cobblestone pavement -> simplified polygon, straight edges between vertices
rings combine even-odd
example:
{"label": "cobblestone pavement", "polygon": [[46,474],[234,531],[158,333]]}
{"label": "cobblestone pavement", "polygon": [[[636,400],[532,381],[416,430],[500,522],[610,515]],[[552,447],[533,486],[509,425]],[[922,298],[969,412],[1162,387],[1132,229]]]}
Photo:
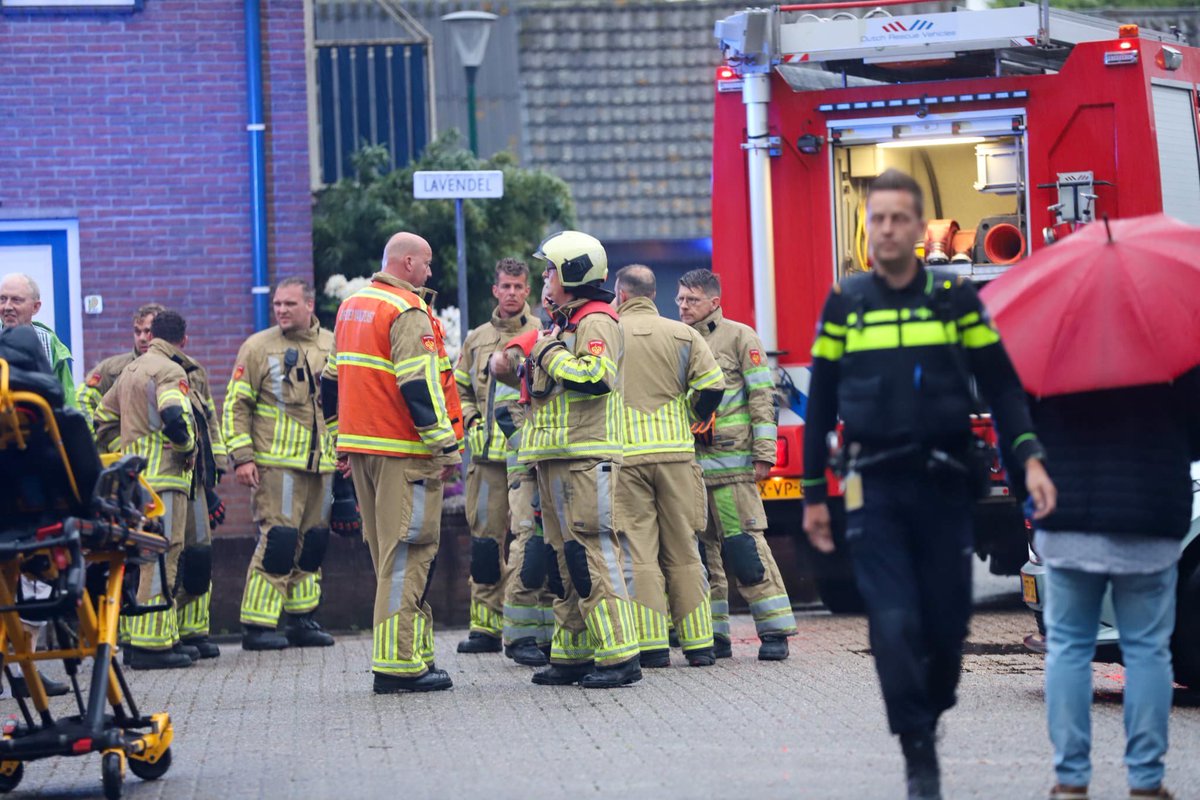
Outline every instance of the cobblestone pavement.
{"label": "cobblestone pavement", "polygon": [[[902,796],[902,764],[897,745],[887,733],[862,618],[801,611],[799,637],[792,640],[792,658],[781,664],[759,663],[750,618],[734,618],[735,657],[708,669],[687,668],[676,650],[671,669],[651,671],[634,687],[612,691],[536,687],[529,682],[530,671],[496,655],[463,656],[453,652],[462,630],[443,630],[437,634],[437,661],[456,681],[452,691],[426,695],[374,696],[370,691],[368,635],[344,636],[333,649],[246,653],[235,644],[225,645],[222,657],[176,673],[132,673],[131,680],[144,710],[168,709],[177,725],[173,768],[163,780],[149,784],[129,775],[125,795],[131,798],[493,798],[893,798]],[[1028,614],[1011,607],[975,615],[958,706],[945,720],[942,750],[947,798],[1043,798],[1052,777],[1042,704],[1042,659],[1020,646],[1032,623]],[[1094,798],[1123,798],[1120,667],[1096,665]],[[1184,798],[1200,798],[1200,698],[1179,691],[1173,717],[1168,782]],[[100,797],[99,758],[95,756],[30,763],[17,797]]]}

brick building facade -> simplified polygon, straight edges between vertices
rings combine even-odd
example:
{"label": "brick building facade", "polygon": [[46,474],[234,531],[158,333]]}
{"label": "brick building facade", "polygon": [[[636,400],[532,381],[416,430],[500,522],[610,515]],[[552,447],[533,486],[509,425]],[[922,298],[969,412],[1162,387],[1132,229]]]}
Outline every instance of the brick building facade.
{"label": "brick building facade", "polygon": [[[190,322],[189,351],[209,368],[220,404],[239,344],[253,329],[247,78],[242,0],[145,0],[139,10],[124,13],[0,12],[0,218],[74,215],[78,222],[80,294],[103,296],[103,313],[83,315],[83,368],[130,347],[130,318],[137,305],[155,300],[182,312]],[[261,7],[269,278],[312,275],[304,4],[296,0],[263,0]],[[224,534],[249,533],[247,493],[227,480],[224,487],[232,513]]]}

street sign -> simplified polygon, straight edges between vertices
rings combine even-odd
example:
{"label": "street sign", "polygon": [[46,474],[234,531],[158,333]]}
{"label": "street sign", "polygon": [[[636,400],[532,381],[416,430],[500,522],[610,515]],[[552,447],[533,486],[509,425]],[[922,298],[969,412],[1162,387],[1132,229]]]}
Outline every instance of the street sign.
{"label": "street sign", "polygon": [[420,199],[498,198],[503,196],[503,173],[498,170],[478,170],[476,171],[418,171],[414,173],[413,198]]}

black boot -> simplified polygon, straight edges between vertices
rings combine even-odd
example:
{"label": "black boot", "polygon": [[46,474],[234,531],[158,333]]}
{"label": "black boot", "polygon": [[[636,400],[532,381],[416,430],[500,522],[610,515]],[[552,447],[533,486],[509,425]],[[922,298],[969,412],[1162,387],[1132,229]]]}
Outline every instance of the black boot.
{"label": "black boot", "polygon": [[219,646],[211,641],[208,636],[197,636],[185,638],[181,640],[181,644],[194,648],[198,651],[200,659],[209,659],[219,657],[220,653]]}
{"label": "black boot", "polygon": [[129,651],[129,657],[128,664],[131,669],[140,670],[173,669],[191,667],[193,663],[192,659],[184,652],[177,652],[173,649],[157,650],[151,650],[130,646]]}
{"label": "black boot", "polygon": [[668,641],[669,647],[678,649],[681,648],[681,643],[677,631],[672,628],[669,632]]}
{"label": "black boot", "polygon": [[670,667],[670,653],[668,649],[643,650],[640,654],[639,660],[641,668],[653,669]]}
{"label": "black boot", "polygon": [[286,649],[289,645],[288,637],[273,629],[259,626],[245,625],[242,643],[243,650],[250,651],[262,651]]}
{"label": "black boot", "polygon": [[403,692],[424,692],[444,690],[452,687],[452,681],[446,672],[441,670],[430,670],[418,677],[404,677],[375,672],[373,676],[373,691],[377,694],[387,694]]}
{"label": "black boot", "polygon": [[595,669],[594,663],[589,661],[581,664],[551,664],[547,669],[533,673],[532,682],[539,685],[562,686],[578,683]]}
{"label": "black boot", "polygon": [[522,665],[536,667],[546,666],[549,660],[538,647],[533,637],[523,637],[512,642],[504,648],[506,656]]}
{"label": "black boot", "polygon": [[643,679],[638,659],[634,658],[611,667],[599,667],[593,672],[584,677],[579,684],[585,688],[614,688],[634,683]]}
{"label": "black boot", "polygon": [[285,634],[289,645],[297,647],[325,647],[334,645],[334,638],[328,633],[324,631],[314,617],[315,612],[310,612],[303,614],[286,614]]}
{"label": "black boot", "polygon": [[174,643],[172,650],[173,652],[185,654],[193,662],[200,660],[200,652],[198,648],[181,642]]}
{"label": "black boot", "polygon": [[502,652],[502,643],[500,639],[478,631],[471,631],[467,639],[460,642],[457,647],[457,653],[485,653]]}
{"label": "black boot", "polygon": [[789,655],[789,648],[787,636],[779,634],[767,634],[760,637],[761,642],[758,654],[758,660],[769,661],[781,661],[787,659]]}
{"label": "black boot", "polygon": [[906,765],[907,791],[909,800],[941,800],[939,767],[936,752],[936,741],[932,730],[921,731],[901,734],[900,739]]}
{"label": "black boot", "polygon": [[[66,695],[71,691],[70,684],[54,680],[39,672],[46,695],[52,697]],[[11,682],[12,693],[14,697],[26,698],[30,697],[28,687],[23,676],[19,675],[14,675]]]}
{"label": "black boot", "polygon": [[718,659],[732,658],[732,644],[730,639],[722,636],[714,636],[714,657]]}
{"label": "black boot", "polygon": [[716,659],[714,652],[714,648],[701,648],[689,651],[684,651],[689,665],[694,667],[709,666],[715,665]]}

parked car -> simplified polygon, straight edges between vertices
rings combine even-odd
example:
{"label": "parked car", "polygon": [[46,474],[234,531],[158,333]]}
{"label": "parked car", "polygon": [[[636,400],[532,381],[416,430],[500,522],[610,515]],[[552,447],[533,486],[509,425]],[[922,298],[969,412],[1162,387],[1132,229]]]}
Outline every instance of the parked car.
{"label": "parked car", "polygon": [[[1200,690],[1200,462],[1193,465],[1193,519],[1188,533],[1183,541],[1178,580],[1176,623],[1171,645],[1176,683]],[[1045,634],[1043,617],[1045,567],[1032,545],[1032,536],[1028,560],[1020,572],[1025,604],[1034,611],[1039,633]],[[1101,622],[1097,637],[1096,661],[1120,663],[1119,638],[1110,590],[1102,601]],[[1044,651],[1044,643],[1030,636],[1025,642],[1033,649]]]}

